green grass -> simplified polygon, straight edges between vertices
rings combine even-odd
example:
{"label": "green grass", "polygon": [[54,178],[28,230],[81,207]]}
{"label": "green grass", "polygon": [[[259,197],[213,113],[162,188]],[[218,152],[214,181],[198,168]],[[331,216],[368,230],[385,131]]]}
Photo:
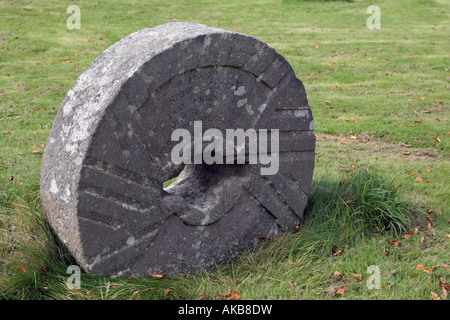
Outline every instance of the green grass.
{"label": "green grass", "polygon": [[[450,282],[450,271],[441,266],[450,263],[449,238],[449,161],[448,38],[450,4],[445,1],[379,1],[375,4],[381,8],[381,30],[369,30],[366,26],[368,1],[231,1],[215,2],[210,0],[166,2],[165,1],[78,1],[82,16],[80,30],[67,30],[66,25],[68,3],[63,1],[3,1],[0,23],[0,297],[4,299],[194,299],[203,295],[209,300],[236,290],[245,299],[431,299],[431,291],[440,294],[439,281]],[[266,42],[286,57],[305,86],[313,113],[318,137],[313,189],[303,222],[296,231],[288,232],[276,241],[267,241],[232,265],[218,267],[216,271],[202,273],[196,276],[129,279],[112,279],[83,274],[81,290],[69,290],[66,285],[68,266],[75,263],[51,232],[43,217],[39,193],[40,168],[47,138],[57,110],[67,91],[81,74],[103,50],[132,32],[172,21],[189,21],[249,34]],[[381,288],[369,289],[366,284],[371,274],[366,270],[373,264],[381,269]],[[418,264],[432,270],[431,274],[416,269]],[[344,295],[334,294],[337,289],[345,289]],[[353,275],[361,275],[362,281]]]}

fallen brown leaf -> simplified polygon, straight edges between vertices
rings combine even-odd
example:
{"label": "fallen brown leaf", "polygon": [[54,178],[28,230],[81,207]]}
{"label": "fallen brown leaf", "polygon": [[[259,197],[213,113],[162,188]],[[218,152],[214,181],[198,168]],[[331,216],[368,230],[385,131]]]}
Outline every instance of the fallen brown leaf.
{"label": "fallen brown leaf", "polygon": [[400,247],[401,245],[401,243],[395,240],[393,240],[387,239],[388,242],[396,247]]}
{"label": "fallen brown leaf", "polygon": [[345,291],[345,289],[344,289],[340,288],[342,289],[338,289],[332,294],[336,295],[339,294],[340,295],[344,295]]}
{"label": "fallen brown leaf", "polygon": [[438,268],[441,267],[443,267],[447,270],[449,270],[449,266],[446,264],[442,265],[436,265],[432,266],[432,271],[433,271]]}
{"label": "fallen brown leaf", "polygon": [[412,233],[405,233],[405,234],[401,236],[405,239],[411,238],[410,237],[414,234]]}
{"label": "fallen brown leaf", "polygon": [[435,230],[431,225],[431,223],[428,223],[427,228],[427,233],[429,234],[433,234],[431,235],[435,234]]}
{"label": "fallen brown leaf", "polygon": [[295,286],[292,282],[289,282],[290,289],[292,290],[296,287]]}
{"label": "fallen brown leaf", "polygon": [[167,274],[158,274],[148,273],[149,276],[160,279],[164,278]]}
{"label": "fallen brown leaf", "polygon": [[422,265],[420,264],[416,266],[417,271],[418,270],[421,270],[430,275],[432,272],[432,270],[428,269],[427,269]]}
{"label": "fallen brown leaf", "polygon": [[362,281],[362,275],[360,274],[351,274],[360,281]]}
{"label": "fallen brown leaf", "polygon": [[20,266],[16,265],[15,268],[17,270],[19,270],[23,273],[25,273],[27,270],[24,268]]}
{"label": "fallen brown leaf", "polygon": [[432,291],[431,290],[432,300],[441,300],[441,299],[437,294]]}
{"label": "fallen brown leaf", "polygon": [[443,293],[443,296],[446,297],[447,297],[448,293],[449,290],[450,292],[450,284],[447,283],[440,280],[439,281],[439,286],[441,289]]}
{"label": "fallen brown leaf", "polygon": [[344,249],[341,249],[337,251],[332,254],[332,256],[336,256],[341,255],[344,251]]}
{"label": "fallen brown leaf", "polygon": [[425,270],[425,267],[422,265],[420,264],[416,266],[416,270]]}
{"label": "fallen brown leaf", "polygon": [[235,291],[231,291],[230,294],[229,294],[225,296],[226,300],[240,300],[240,295],[239,293]]}

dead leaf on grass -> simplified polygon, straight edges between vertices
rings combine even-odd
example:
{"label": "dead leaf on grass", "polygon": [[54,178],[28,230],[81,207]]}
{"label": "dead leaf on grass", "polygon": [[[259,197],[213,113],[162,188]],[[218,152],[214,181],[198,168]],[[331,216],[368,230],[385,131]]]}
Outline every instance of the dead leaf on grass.
{"label": "dead leaf on grass", "polygon": [[336,256],[341,255],[344,251],[344,249],[341,249],[337,251],[332,254],[332,256]]}
{"label": "dead leaf on grass", "polygon": [[161,279],[165,277],[167,275],[165,274],[158,274],[148,273],[148,275],[154,278]]}
{"label": "dead leaf on grass", "polygon": [[240,300],[240,295],[239,293],[235,291],[231,291],[230,294],[229,294],[225,296],[226,300]]}
{"label": "dead leaf on grass", "polygon": [[449,290],[450,292],[450,284],[447,283],[440,280],[439,281],[439,288],[441,288],[444,297],[447,297],[448,293]]}
{"label": "dead leaf on grass", "polygon": [[431,292],[432,300],[441,300],[441,299],[437,294],[432,291]]}
{"label": "dead leaf on grass", "polygon": [[25,273],[27,270],[24,268],[20,266],[16,265],[15,268],[17,270],[19,270],[23,273]]}
{"label": "dead leaf on grass", "polygon": [[342,295],[340,296],[344,295],[345,291],[345,289],[344,289],[340,288],[342,289],[338,289],[332,294],[335,295]]}
{"label": "dead leaf on grass", "polygon": [[360,281],[362,281],[362,275],[360,274],[351,274]]}
{"label": "dead leaf on grass", "polygon": [[401,243],[395,240],[393,240],[387,239],[388,242],[396,247],[400,247],[401,245]]}

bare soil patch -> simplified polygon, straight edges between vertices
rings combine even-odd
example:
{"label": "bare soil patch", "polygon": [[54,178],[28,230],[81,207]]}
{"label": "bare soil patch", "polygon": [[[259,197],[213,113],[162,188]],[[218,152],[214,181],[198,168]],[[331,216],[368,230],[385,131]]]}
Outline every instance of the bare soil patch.
{"label": "bare soil patch", "polygon": [[[435,148],[413,148],[410,144],[403,142],[387,142],[380,139],[371,137],[367,134],[349,135],[342,134],[338,135],[320,134],[316,134],[316,142],[318,149],[325,148],[328,153],[348,154],[349,156],[353,156],[355,152],[359,153],[358,158],[378,157],[389,158],[395,160],[419,162],[434,162],[443,158]],[[329,147],[334,145],[334,149]]]}

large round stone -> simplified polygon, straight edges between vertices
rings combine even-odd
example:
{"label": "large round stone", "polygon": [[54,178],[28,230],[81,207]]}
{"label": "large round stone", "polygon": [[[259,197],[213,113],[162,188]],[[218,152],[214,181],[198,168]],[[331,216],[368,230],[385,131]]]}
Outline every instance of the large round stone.
{"label": "large round stone", "polygon": [[[67,94],[59,109],[48,140],[42,166],[41,191],[44,213],[52,228],[85,272],[111,276],[140,276],[150,273],[190,273],[228,262],[238,253],[254,248],[260,238],[273,238],[297,225],[303,215],[311,185],[314,166],[315,139],[312,114],[308,104],[304,87],[286,60],[268,45],[250,36],[190,23],[171,23],[133,33],[105,50],[80,77]],[[205,134],[209,128],[225,134],[228,129],[252,130],[258,134],[268,133],[268,155],[279,160],[275,173],[261,174],[271,164],[265,161],[252,162],[248,160],[252,152],[249,141],[244,162],[205,163],[174,163],[171,151],[180,143],[171,136],[176,129],[186,129],[194,137],[196,128]],[[273,147],[270,139],[278,129],[279,150]],[[178,176],[177,182],[163,189],[163,182]],[[201,148],[210,143],[207,139],[200,139]]]}

